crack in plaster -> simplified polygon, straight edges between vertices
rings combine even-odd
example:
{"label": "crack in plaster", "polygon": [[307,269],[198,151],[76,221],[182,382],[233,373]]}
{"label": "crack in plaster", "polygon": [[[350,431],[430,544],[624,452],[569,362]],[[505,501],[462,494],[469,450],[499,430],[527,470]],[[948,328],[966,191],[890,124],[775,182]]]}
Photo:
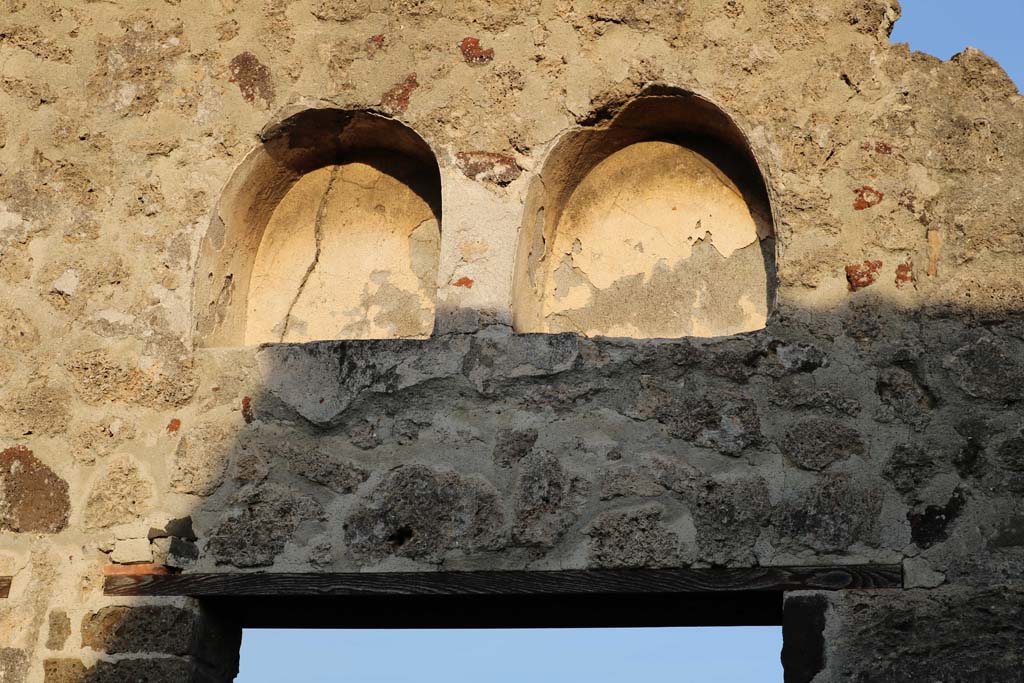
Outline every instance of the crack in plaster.
{"label": "crack in plaster", "polygon": [[329,180],[320,202],[317,212],[314,227],[315,251],[314,256],[304,275],[288,308],[285,318],[280,340],[283,344],[287,336],[292,318],[293,309],[297,304],[308,282],[316,268],[320,259],[323,237],[323,224],[329,197],[338,175],[338,166],[332,167]]}

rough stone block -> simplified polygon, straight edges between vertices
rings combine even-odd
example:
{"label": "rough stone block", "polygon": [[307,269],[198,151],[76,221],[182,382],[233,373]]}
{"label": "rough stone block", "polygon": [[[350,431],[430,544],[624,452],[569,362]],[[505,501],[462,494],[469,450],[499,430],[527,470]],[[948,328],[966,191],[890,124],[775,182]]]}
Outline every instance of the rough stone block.
{"label": "rough stone block", "polygon": [[1024,399],[1024,343],[991,336],[984,336],[961,347],[948,356],[943,363],[951,373],[954,381],[967,395],[994,401],[1018,401]]}
{"label": "rough stone block", "polygon": [[775,543],[788,548],[806,547],[821,552],[843,552],[857,542],[869,546],[876,544],[883,496],[877,487],[858,482],[846,474],[822,475],[813,486],[781,502],[773,511],[773,534]]}
{"label": "rough stone block", "polygon": [[878,412],[878,418],[888,421],[893,418],[897,419],[919,430],[923,429],[931,419],[931,414],[938,402],[932,391],[920,381],[917,371],[912,371],[899,367],[889,367],[880,371],[876,386],[876,390],[884,405]]}
{"label": "rough stone block", "polygon": [[101,661],[91,667],[86,667],[81,661],[69,659],[47,660],[44,664],[44,683],[228,683],[229,679],[218,680],[202,677],[189,660],[175,657],[121,659],[115,662]]}
{"label": "rough stone block", "polygon": [[483,182],[490,182],[501,186],[507,185],[519,177],[522,171],[513,157],[498,153],[475,151],[471,152],[461,152],[456,155],[458,165],[465,175],[471,179]]}
{"label": "rough stone block", "polygon": [[538,453],[526,456],[519,464],[520,472],[512,494],[514,510],[512,529],[512,540],[514,544],[552,548],[575,520],[589,493],[589,481],[566,471],[556,456]]}
{"label": "rough stone block", "polygon": [[522,429],[506,429],[498,430],[493,453],[493,459],[496,466],[504,468],[511,467],[531,451],[538,438],[538,431],[532,428]]}
{"label": "rough stone block", "polygon": [[737,479],[707,480],[695,486],[693,494],[695,498],[692,511],[696,528],[699,557],[704,561],[718,565],[750,562],[754,558],[753,549],[763,528],[767,525],[771,511],[766,483],[761,479]]}
{"label": "rough stone block", "polygon": [[49,615],[49,623],[46,647],[50,650],[58,651],[63,649],[71,633],[71,622],[65,610],[52,610]]}
{"label": "rough stone block", "polygon": [[86,615],[82,622],[82,645],[107,654],[136,653],[150,652],[173,655],[189,655],[198,616],[193,611],[176,607],[147,605],[135,607],[113,606]]}
{"label": "rough stone block", "polygon": [[219,563],[243,567],[254,567],[271,565],[284,548],[289,539],[302,521],[322,519],[323,515],[322,507],[312,498],[299,494],[289,487],[273,483],[262,483],[243,488],[232,498],[229,511],[225,513],[214,531],[207,547],[209,551]]}
{"label": "rough stone block", "polygon": [[585,532],[590,538],[590,559],[596,567],[614,567],[651,568],[674,565],[679,562],[683,550],[681,541],[676,533],[663,524],[664,508],[656,503],[637,508],[600,513],[590,524]]}
{"label": "rough stone block", "polygon": [[48,467],[37,459],[28,448],[16,446],[0,451],[0,531],[40,533],[53,533],[63,530],[67,524],[70,508],[68,493],[68,484]]}
{"label": "rough stone block", "polygon": [[28,653],[23,650],[19,649],[4,647],[0,649],[0,681],[14,683],[27,683],[27,675],[29,667],[29,662]]}
{"label": "rough stone block", "polygon": [[87,528],[104,528],[137,519],[151,508],[154,491],[154,485],[152,481],[144,477],[136,461],[129,456],[123,454],[107,462],[102,471],[94,481],[86,502],[84,517]]}
{"label": "rough stone block", "polygon": [[228,463],[236,436],[233,429],[225,425],[207,422],[203,422],[189,429],[180,440],[174,456],[173,471],[170,483],[172,489],[177,492],[202,496],[210,495],[220,486]]}
{"label": "rough stone block", "polygon": [[154,562],[159,565],[176,568],[184,568],[192,565],[199,556],[199,550],[195,543],[182,540],[176,537],[165,537],[156,539],[151,542],[151,549]]}
{"label": "rough stone block", "polygon": [[919,681],[988,681],[1011,683],[1019,680],[1024,662],[1024,592],[1020,585],[1006,585],[982,589],[944,588],[929,590],[842,593],[832,597],[833,608],[829,616],[829,633],[827,674],[828,680],[848,680],[866,683],[915,683]]}
{"label": "rough stone block", "polygon": [[153,560],[153,553],[150,542],[147,538],[117,540],[110,555],[111,562],[122,564],[151,563]]}
{"label": "rough stone block", "polygon": [[761,425],[756,405],[746,397],[724,392],[711,392],[695,395],[675,387],[665,387],[652,380],[644,383],[628,413],[640,419],[654,419],[663,424],[670,435],[692,442],[696,445],[714,449],[726,455],[737,456],[746,448],[762,443]]}
{"label": "rough stone block", "polygon": [[799,468],[812,471],[820,471],[826,469],[832,464],[853,456],[863,456],[866,450],[863,437],[858,431],[837,420],[822,418],[807,418],[795,423],[788,429],[779,445],[786,458]]}
{"label": "rough stone block", "polygon": [[908,588],[934,588],[943,584],[947,578],[943,573],[934,569],[930,562],[920,557],[906,558],[903,563],[904,586]]}
{"label": "rough stone block", "polygon": [[388,472],[363,501],[359,502],[344,524],[344,538],[351,553],[366,560],[375,561],[393,555],[433,563],[441,562],[448,553],[457,548],[464,552],[499,548],[504,535],[504,517],[494,486],[477,476],[464,477],[452,472],[435,470],[421,465],[406,465]]}
{"label": "rough stone block", "polygon": [[904,443],[896,445],[883,472],[883,476],[891,482],[898,492],[908,494],[917,490],[940,472],[947,468],[932,450],[917,444]]}

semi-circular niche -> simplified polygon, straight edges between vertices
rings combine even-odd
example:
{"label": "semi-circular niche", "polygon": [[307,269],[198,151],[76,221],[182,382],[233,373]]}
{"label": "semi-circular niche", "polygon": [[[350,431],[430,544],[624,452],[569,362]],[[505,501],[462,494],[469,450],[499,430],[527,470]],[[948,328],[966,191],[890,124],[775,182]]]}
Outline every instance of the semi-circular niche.
{"label": "semi-circular niche", "polygon": [[436,159],[425,142],[409,128],[376,113],[333,110],[305,110],[264,131],[263,144],[248,156],[226,187],[209,231],[201,247],[197,275],[195,307],[197,343],[210,347],[337,339],[426,338],[433,332],[440,233],[440,177]]}
{"label": "semi-circular niche", "polygon": [[774,243],[771,213],[764,181],[742,133],[720,109],[699,97],[687,94],[638,96],[607,124],[571,132],[553,149],[539,178],[530,189],[516,263],[513,314],[516,331],[641,338],[718,337],[764,328],[772,301],[774,282]]}

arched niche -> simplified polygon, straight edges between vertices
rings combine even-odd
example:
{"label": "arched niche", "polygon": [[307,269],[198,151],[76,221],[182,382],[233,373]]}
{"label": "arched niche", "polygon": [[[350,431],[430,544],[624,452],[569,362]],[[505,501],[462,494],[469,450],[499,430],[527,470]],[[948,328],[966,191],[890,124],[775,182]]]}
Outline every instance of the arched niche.
{"label": "arched niche", "polygon": [[369,112],[332,109],[305,110],[265,129],[261,145],[248,155],[227,184],[199,252],[194,305],[198,346],[235,346],[274,342],[299,342],[327,339],[424,338],[433,330],[440,232],[441,194],[439,167],[430,148],[414,131],[389,118]]}
{"label": "arched niche", "polygon": [[586,335],[643,338],[716,337],[764,328],[774,295],[774,231],[766,186],[744,135],[726,114],[702,97],[674,92],[638,96],[606,122],[570,132],[554,147],[529,192],[520,237],[513,287],[513,320],[517,332],[574,332]]}

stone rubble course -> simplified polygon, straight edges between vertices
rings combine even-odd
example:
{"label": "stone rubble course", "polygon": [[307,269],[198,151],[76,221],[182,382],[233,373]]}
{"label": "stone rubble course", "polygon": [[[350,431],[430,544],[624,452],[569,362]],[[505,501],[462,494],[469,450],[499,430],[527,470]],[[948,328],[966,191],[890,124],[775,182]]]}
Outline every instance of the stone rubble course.
{"label": "stone rubble course", "polygon": [[[150,561],[186,572],[360,572],[902,564],[904,590],[789,594],[787,608],[787,681],[1016,680],[1023,668],[1024,532],[1024,98],[996,62],[972,47],[944,61],[888,40],[901,8],[896,0],[525,0],[170,0],[162,4],[0,0],[0,571],[12,588],[0,602],[0,679],[5,683],[231,682],[237,666],[238,630],[193,599],[104,597],[103,571],[147,572]],[[590,174],[632,139],[679,161],[663,173],[641,168],[635,148]],[[699,189],[673,242],[675,173]],[[357,185],[338,197],[307,173],[327,166]],[[346,231],[379,224],[392,230],[359,232],[360,264],[346,262]],[[718,225],[710,197],[727,197],[734,223]],[[703,136],[713,133],[720,156],[697,154]],[[247,347],[248,341],[328,339]]]}

